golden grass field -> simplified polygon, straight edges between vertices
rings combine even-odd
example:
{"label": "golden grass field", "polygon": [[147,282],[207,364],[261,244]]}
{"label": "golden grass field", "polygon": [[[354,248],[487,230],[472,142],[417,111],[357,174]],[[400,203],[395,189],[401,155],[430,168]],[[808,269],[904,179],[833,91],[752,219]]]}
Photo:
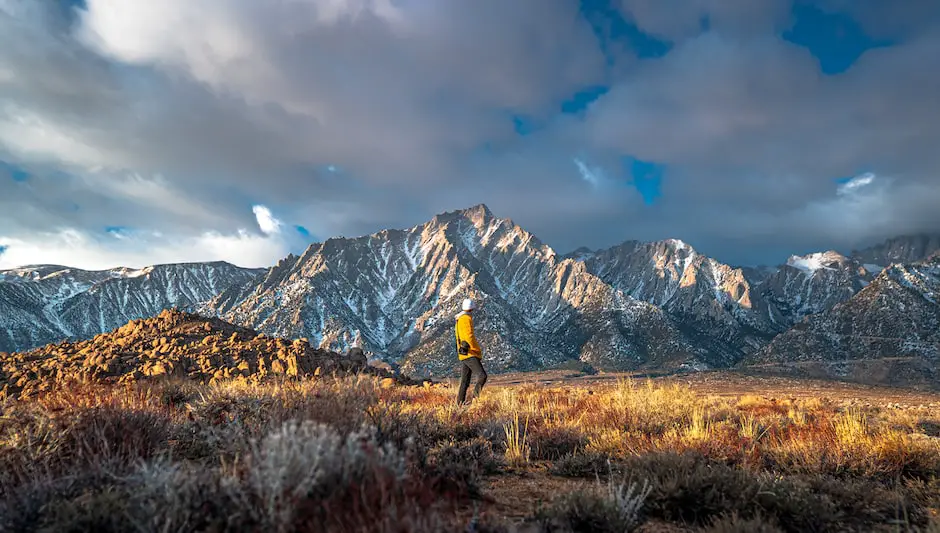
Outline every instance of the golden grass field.
{"label": "golden grass field", "polygon": [[78,384],[22,401],[6,400],[0,422],[0,531],[416,531],[765,531],[940,531],[940,398],[927,393],[713,374],[689,379],[644,380],[612,375],[580,379],[544,374],[496,376],[471,406],[455,406],[453,384],[406,387],[364,376],[271,382],[259,385],[232,382],[210,385],[168,381],[108,386]]}

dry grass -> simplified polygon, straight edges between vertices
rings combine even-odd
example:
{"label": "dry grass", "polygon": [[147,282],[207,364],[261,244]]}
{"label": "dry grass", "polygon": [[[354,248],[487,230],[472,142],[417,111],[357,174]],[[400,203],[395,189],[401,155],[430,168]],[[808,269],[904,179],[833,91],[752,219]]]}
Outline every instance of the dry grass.
{"label": "dry grass", "polygon": [[[204,387],[181,381],[99,388],[79,385],[19,402],[5,401],[0,427],[0,530],[195,531],[441,531],[473,526],[478,531],[577,531],[630,530],[656,521],[704,531],[936,531],[940,494],[940,411],[846,407],[816,399],[779,401],[754,395],[735,398],[703,396],[688,388],[625,380],[604,388],[491,386],[470,407],[455,406],[453,389],[432,387],[382,387],[374,378],[353,377],[251,384],[227,381]],[[546,475],[555,479],[606,479],[593,489],[553,495],[554,502],[520,501],[530,519],[515,525],[467,509],[499,508],[487,498],[487,480]]]}

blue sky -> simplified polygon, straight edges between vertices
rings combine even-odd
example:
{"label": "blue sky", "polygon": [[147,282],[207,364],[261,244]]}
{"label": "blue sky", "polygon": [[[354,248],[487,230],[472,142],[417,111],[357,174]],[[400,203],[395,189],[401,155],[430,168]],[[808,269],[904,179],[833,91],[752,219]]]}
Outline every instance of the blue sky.
{"label": "blue sky", "polygon": [[845,0],[539,0],[454,2],[301,0],[285,3],[100,0],[0,0],[0,242],[0,268],[22,263],[51,262],[94,267],[221,259],[248,266],[269,265],[315,240],[419,224],[440,212],[485,203],[498,215],[512,218],[562,253],[581,246],[600,248],[631,239],[681,238],[703,252],[733,264],[780,263],[790,254],[832,249],[846,252],[896,235],[940,230],[940,157],[935,147],[940,135],[940,73],[928,67],[940,56],[940,4],[925,2],[860,2]]}

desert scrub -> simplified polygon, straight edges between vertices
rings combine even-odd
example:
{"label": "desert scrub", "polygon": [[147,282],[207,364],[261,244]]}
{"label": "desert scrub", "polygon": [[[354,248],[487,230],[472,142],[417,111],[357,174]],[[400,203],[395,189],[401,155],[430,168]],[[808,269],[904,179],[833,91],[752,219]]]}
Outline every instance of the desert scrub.
{"label": "desert scrub", "polygon": [[531,442],[532,458],[536,460],[556,460],[584,449],[588,442],[588,438],[579,428],[567,425],[545,424],[543,423],[530,428],[529,437]]}
{"label": "desert scrub", "polygon": [[778,523],[784,531],[837,531],[862,528],[876,524],[889,525],[900,516],[901,509],[906,509],[908,523],[918,526],[926,525],[927,510],[907,491],[893,489],[875,482],[857,479],[839,479],[823,475],[795,476],[775,476],[768,473],[755,472],[712,461],[696,453],[678,454],[652,454],[628,459],[624,469],[632,479],[650,480],[651,491],[646,501],[645,511],[650,515],[670,521],[706,525],[725,514],[734,512],[740,518],[749,520],[761,516]]}
{"label": "desert scrub", "polygon": [[274,532],[301,531],[371,531],[394,530],[407,522],[424,526],[446,524],[454,515],[439,511],[453,505],[434,491],[434,485],[410,462],[408,450],[400,450],[389,443],[379,444],[371,427],[344,435],[325,425],[309,421],[289,421],[260,439],[250,442],[247,454],[230,464],[198,465],[160,457],[141,463],[124,455],[120,476],[101,469],[86,469],[65,477],[48,476],[20,486],[17,492],[6,494],[0,503],[3,530],[94,531],[187,531],[212,530],[225,531],[268,530]]}
{"label": "desert scrub", "polygon": [[582,453],[575,453],[567,455],[553,462],[550,470],[553,475],[575,478],[595,478],[609,474],[613,472],[620,471],[620,466],[609,455],[596,452],[586,452]]}
{"label": "desert scrub", "polygon": [[0,506],[1,530],[279,530],[300,530],[322,523],[321,531],[432,531],[464,529],[468,507],[479,506],[478,527],[497,531],[500,489],[519,497],[514,517],[533,513],[537,501],[555,501],[552,519],[543,523],[546,531],[572,530],[572,524],[614,524],[604,484],[577,496],[565,492],[583,485],[583,478],[650,484],[639,518],[722,531],[924,530],[940,499],[940,446],[928,422],[940,420],[937,409],[845,409],[825,401],[708,397],[682,387],[627,381],[590,388],[495,387],[469,407],[454,406],[454,391],[437,387],[384,387],[373,378],[349,377],[252,383],[219,381],[209,386],[171,382],[94,387],[82,385],[16,401],[4,400],[0,428]]}
{"label": "desert scrub", "polygon": [[450,490],[462,495],[467,495],[475,498],[481,496],[481,483],[485,476],[498,474],[505,465],[503,459],[494,452],[492,444],[487,439],[478,438],[466,441],[449,441],[440,443],[428,453],[428,468],[427,475],[433,479],[436,486],[442,490]]}
{"label": "desert scrub", "polygon": [[645,500],[650,490],[646,483],[638,485],[634,484],[627,485],[610,480],[606,483],[600,484],[592,490],[577,491],[563,496],[553,502],[551,506],[538,512],[533,521],[538,524],[543,531],[555,531],[617,533],[632,531],[642,522],[641,511]]}
{"label": "desert scrub", "polygon": [[154,457],[166,450],[171,425],[166,416],[145,411],[131,411],[100,407],[64,414],[52,415],[38,411],[17,422],[3,424],[0,439],[0,496],[22,483],[29,483],[42,476],[55,476],[83,470],[105,470],[118,473],[129,463]]}
{"label": "desert scrub", "polygon": [[404,456],[391,445],[379,446],[373,434],[365,431],[342,436],[327,426],[307,421],[303,422],[290,421],[252,446],[251,452],[242,465],[241,475],[226,480],[235,500],[251,512],[250,521],[276,531],[287,531],[304,508],[304,501],[339,497],[338,491],[343,492],[354,486],[382,485],[403,482],[407,474]]}

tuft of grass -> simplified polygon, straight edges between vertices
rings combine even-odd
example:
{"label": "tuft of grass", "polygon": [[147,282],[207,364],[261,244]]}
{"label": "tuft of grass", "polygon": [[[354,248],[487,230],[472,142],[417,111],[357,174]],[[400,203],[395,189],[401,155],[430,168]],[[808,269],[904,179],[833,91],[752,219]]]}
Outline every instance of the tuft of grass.
{"label": "tuft of grass", "polygon": [[739,432],[742,437],[751,441],[757,441],[764,433],[761,428],[759,423],[753,415],[741,415]]}
{"label": "tuft of grass", "polygon": [[837,442],[842,445],[851,448],[861,446],[869,442],[869,427],[867,418],[863,412],[857,408],[851,408],[846,411],[835,418],[832,423]]}
{"label": "tuft of grass", "polygon": [[713,428],[711,423],[704,408],[700,407],[696,407],[691,414],[691,419],[689,425],[685,428],[684,437],[692,442],[701,442],[709,440],[712,436]]}
{"label": "tuft of grass", "polygon": [[797,406],[791,406],[788,410],[787,415],[788,419],[795,425],[799,427],[803,427],[807,425],[808,421],[807,412],[803,409]]}
{"label": "tuft of grass", "polygon": [[506,448],[505,455],[506,461],[511,465],[517,466],[527,464],[529,461],[531,451],[527,440],[529,419],[526,418],[524,426],[520,425],[518,412],[516,413],[510,422],[504,425],[505,443]]}

